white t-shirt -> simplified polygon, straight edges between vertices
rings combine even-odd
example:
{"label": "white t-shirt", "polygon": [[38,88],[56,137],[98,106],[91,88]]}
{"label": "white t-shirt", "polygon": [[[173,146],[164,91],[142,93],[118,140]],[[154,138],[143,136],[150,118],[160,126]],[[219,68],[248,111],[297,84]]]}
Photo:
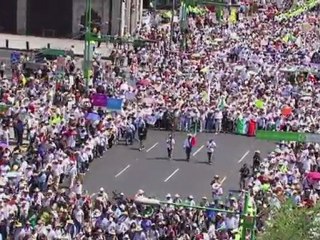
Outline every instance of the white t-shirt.
{"label": "white t-shirt", "polygon": [[75,214],[75,218],[79,223],[83,223],[84,213],[81,209],[80,209],[76,211]]}
{"label": "white t-shirt", "polygon": [[167,148],[169,149],[173,149],[175,144],[175,140],[172,138],[173,139],[169,139],[171,138],[167,139],[166,144],[167,142]]}
{"label": "white t-shirt", "polygon": [[213,153],[215,148],[216,148],[216,143],[213,141],[210,142],[210,140],[207,144],[207,152],[212,153]]}

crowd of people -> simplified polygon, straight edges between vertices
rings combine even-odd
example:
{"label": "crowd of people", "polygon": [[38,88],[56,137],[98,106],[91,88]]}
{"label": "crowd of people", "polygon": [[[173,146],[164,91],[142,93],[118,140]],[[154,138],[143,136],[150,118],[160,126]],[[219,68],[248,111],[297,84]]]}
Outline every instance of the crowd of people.
{"label": "crowd of people", "polygon": [[[110,149],[120,136],[134,137],[141,121],[158,128],[185,131],[231,132],[254,135],[255,129],[319,132],[319,95],[317,66],[312,61],[312,54],[319,49],[319,11],[317,7],[296,17],[279,22],[274,15],[282,10],[272,3],[260,11],[244,3],[238,9],[236,19],[230,20],[231,13],[226,10],[221,21],[217,22],[214,13],[209,12],[203,16],[189,15],[188,20],[189,30],[183,35],[177,22],[171,32],[169,27],[141,25],[136,34],[154,42],[139,48],[118,45],[111,54],[112,63],[104,63],[98,57],[92,63],[92,76],[87,88],[81,71],[70,56],[66,58],[61,79],[57,72],[61,67],[59,61],[47,61],[45,68],[39,69],[27,78],[23,71],[23,61],[15,67],[10,79],[1,71],[1,103],[0,188],[0,239],[130,239],[134,240],[151,239],[205,239],[232,240],[239,239],[240,215],[193,208],[196,205],[229,210],[239,212],[243,208],[245,192],[250,192],[257,215],[257,231],[262,231],[271,213],[287,199],[291,199],[297,207],[310,207],[317,203],[320,189],[318,172],[320,168],[319,144],[279,143],[276,149],[265,158],[256,151],[252,169],[241,169],[241,193],[224,194],[219,175],[211,183],[213,200],[205,197],[197,204],[191,195],[185,199],[178,194],[165,196],[168,203],[161,207],[152,207],[138,203],[121,193],[110,196],[102,187],[97,194],[89,195],[83,187],[83,176],[89,169],[90,163]],[[96,93],[124,99],[123,111],[109,113],[105,109],[93,107],[89,97]],[[191,207],[181,207],[169,203],[185,204]],[[138,196],[148,194],[139,189]],[[15,148],[11,148],[13,136]],[[181,46],[183,39],[186,44]],[[129,131],[133,134],[124,134]]]}

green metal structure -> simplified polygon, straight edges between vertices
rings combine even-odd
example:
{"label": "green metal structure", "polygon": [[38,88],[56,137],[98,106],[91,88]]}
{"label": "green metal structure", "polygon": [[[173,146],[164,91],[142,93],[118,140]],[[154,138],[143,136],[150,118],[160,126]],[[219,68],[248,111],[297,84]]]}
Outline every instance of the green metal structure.
{"label": "green metal structure", "polygon": [[90,79],[90,68],[91,60],[90,55],[91,31],[91,26],[92,20],[91,13],[92,5],[91,0],[86,0],[85,19],[85,39],[84,58],[84,65],[83,63],[85,82],[86,80],[86,85],[88,88],[88,84]]}
{"label": "green metal structure", "polygon": [[244,206],[241,212],[227,210],[225,209],[220,209],[208,207],[198,206],[192,206],[188,204],[178,203],[174,203],[165,201],[161,201],[154,199],[150,199],[143,197],[139,197],[135,199],[136,202],[141,203],[147,205],[169,205],[177,207],[187,208],[191,208],[199,210],[207,210],[212,211],[232,214],[236,214],[240,215],[241,219],[237,234],[235,240],[245,240],[250,234],[250,240],[255,240],[255,234],[256,230],[255,226],[256,220],[256,213],[254,205],[250,199],[250,194],[247,192],[245,196]]}

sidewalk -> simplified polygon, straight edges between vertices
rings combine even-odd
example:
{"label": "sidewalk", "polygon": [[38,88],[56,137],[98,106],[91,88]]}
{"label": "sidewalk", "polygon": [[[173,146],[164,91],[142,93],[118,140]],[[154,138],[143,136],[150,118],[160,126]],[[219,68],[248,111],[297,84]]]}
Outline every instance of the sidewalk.
{"label": "sidewalk", "polygon": [[[74,49],[75,55],[83,56],[84,52],[84,41],[82,40],[65,39],[49,38],[36,37],[32,36],[28,36],[8,34],[0,34],[0,49],[19,50],[27,50],[26,42],[29,42],[29,50],[35,49],[46,48],[50,43],[50,48],[54,49],[58,49],[69,50],[74,45]],[[100,48],[97,50],[104,56],[109,56],[111,52],[111,46],[106,47],[106,44],[102,43]],[[6,48],[6,40],[10,41],[9,42],[9,48]]]}

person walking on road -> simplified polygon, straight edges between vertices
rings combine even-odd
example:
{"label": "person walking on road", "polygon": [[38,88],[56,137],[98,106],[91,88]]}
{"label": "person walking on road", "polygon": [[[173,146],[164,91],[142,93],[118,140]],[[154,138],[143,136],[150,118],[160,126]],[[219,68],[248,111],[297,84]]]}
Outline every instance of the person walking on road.
{"label": "person walking on road", "polygon": [[0,79],[3,79],[4,77],[4,76],[6,65],[4,62],[1,62],[0,65]]}
{"label": "person walking on road", "polygon": [[208,141],[207,145],[207,149],[208,163],[209,164],[211,165],[212,164],[213,154],[216,147],[216,144],[213,139],[212,139]]}
{"label": "person walking on road", "polygon": [[246,182],[250,174],[250,170],[246,163],[241,167],[240,172],[240,189],[242,189],[246,187]]}
{"label": "person walking on road", "polygon": [[191,154],[195,139],[194,141],[194,139],[191,134],[188,134],[187,140],[186,138],[183,145],[183,146],[185,150],[186,154],[186,160],[189,161],[190,159]]}
{"label": "person walking on road", "polygon": [[172,158],[172,152],[174,148],[175,143],[175,139],[173,138],[172,134],[169,134],[167,141],[166,139],[167,147],[167,152],[169,160],[173,159]]}
{"label": "person walking on road", "polygon": [[137,120],[136,124],[138,129],[138,134],[140,146],[139,147],[139,151],[142,151],[144,149],[144,145],[143,142],[146,138],[147,132],[146,124],[144,120],[143,120],[140,116]]}

